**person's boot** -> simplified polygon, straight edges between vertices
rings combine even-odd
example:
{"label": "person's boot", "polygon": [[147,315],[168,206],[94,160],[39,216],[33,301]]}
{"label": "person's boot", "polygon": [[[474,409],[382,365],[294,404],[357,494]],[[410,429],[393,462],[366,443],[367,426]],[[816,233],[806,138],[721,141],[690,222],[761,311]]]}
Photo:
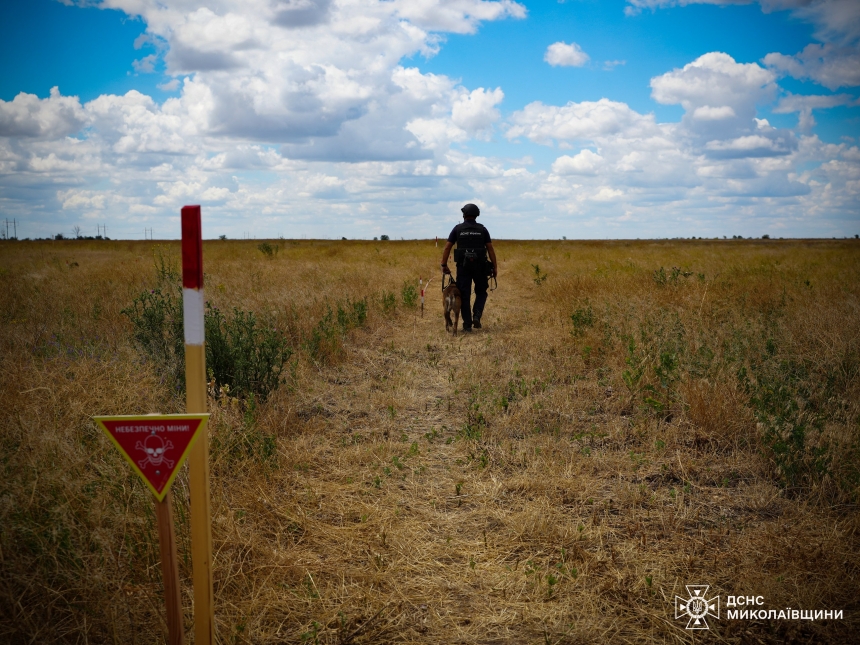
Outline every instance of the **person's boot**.
{"label": "person's boot", "polygon": [[473,328],[477,329],[481,329],[482,327],[481,323],[480,318],[473,318]]}

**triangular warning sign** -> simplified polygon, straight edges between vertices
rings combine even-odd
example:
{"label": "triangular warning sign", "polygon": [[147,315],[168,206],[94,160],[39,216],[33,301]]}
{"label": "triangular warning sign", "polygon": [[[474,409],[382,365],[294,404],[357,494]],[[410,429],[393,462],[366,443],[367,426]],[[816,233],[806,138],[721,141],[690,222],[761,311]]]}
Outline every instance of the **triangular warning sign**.
{"label": "triangular warning sign", "polygon": [[204,430],[209,418],[209,414],[176,414],[172,415],[155,415],[94,417],[95,420],[150,489],[158,500],[162,501],[199,433]]}

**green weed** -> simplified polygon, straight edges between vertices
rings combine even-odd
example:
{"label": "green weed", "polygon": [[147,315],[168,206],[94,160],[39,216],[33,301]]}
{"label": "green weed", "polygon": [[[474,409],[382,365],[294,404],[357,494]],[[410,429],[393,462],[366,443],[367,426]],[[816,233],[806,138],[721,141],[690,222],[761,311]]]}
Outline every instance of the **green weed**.
{"label": "green weed", "polygon": [[207,371],[215,378],[216,387],[229,386],[229,390],[236,396],[266,398],[278,385],[285,365],[293,354],[288,339],[276,329],[258,320],[255,314],[234,308],[230,317],[226,317],[219,309],[207,303],[205,322]]}
{"label": "green weed", "polygon": [[383,289],[381,296],[381,301],[383,312],[386,314],[390,314],[395,310],[396,306],[396,298],[394,293],[389,293]]}
{"label": "green weed", "polygon": [[401,294],[403,305],[407,308],[413,308],[416,306],[418,299],[418,292],[415,286],[410,282],[408,281],[403,284]]}
{"label": "green weed", "polygon": [[277,253],[279,249],[279,245],[272,245],[267,242],[262,242],[257,246],[258,250],[262,252],[267,258],[272,259]]}
{"label": "green weed", "polygon": [[536,264],[531,265],[534,272],[534,276],[533,280],[535,284],[539,286],[545,282],[548,277],[546,273],[542,273],[540,267]]}
{"label": "green weed", "polygon": [[573,324],[573,334],[579,336],[583,334],[586,328],[591,328],[594,324],[594,313],[590,304],[587,307],[579,308],[570,316]]}

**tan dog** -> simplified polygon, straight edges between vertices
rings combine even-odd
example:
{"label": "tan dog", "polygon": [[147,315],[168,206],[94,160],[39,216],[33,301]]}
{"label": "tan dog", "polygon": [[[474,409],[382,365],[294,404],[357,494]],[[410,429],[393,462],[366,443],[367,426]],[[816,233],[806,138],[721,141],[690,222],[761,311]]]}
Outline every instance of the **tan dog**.
{"label": "tan dog", "polygon": [[[453,325],[453,335],[457,336],[458,325],[461,308],[461,294],[455,282],[452,281],[443,291],[443,296],[444,314],[446,322],[446,333]],[[454,318],[452,323],[451,314],[453,311]]]}

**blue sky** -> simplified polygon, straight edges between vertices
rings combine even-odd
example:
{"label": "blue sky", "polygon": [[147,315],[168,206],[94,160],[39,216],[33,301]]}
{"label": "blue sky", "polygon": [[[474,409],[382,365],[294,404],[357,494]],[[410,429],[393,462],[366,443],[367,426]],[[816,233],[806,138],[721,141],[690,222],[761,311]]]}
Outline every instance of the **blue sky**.
{"label": "blue sky", "polygon": [[33,0],[1,3],[0,29],[0,216],[18,219],[20,236],[94,234],[97,224],[106,224],[113,236],[135,239],[151,228],[157,237],[177,237],[179,208],[185,203],[202,203],[207,235],[369,238],[381,234],[409,238],[445,234],[467,200],[481,204],[483,221],[498,238],[616,238],[696,236],[845,236],[860,233],[860,48],[860,3],[844,0],[797,0],[677,2],[670,0],[524,2],[477,0],[218,0],[204,4],[181,0],[114,0],[82,3]]}

